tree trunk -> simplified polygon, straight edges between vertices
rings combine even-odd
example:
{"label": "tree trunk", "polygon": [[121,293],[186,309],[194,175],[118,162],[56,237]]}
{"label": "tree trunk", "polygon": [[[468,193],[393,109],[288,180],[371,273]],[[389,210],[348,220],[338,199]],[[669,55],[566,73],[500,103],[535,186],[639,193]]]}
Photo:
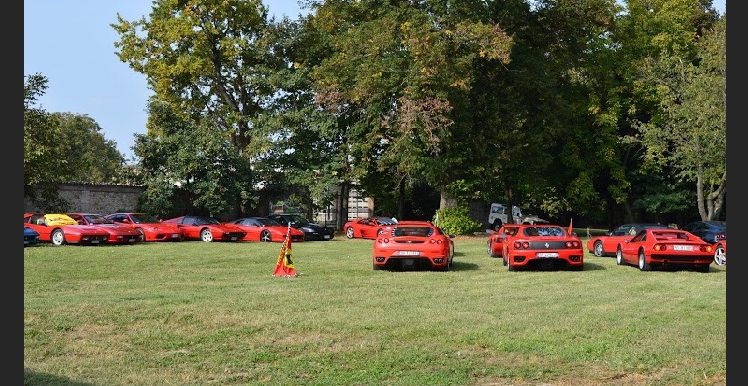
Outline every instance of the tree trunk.
{"label": "tree trunk", "polygon": [[338,212],[336,228],[340,231],[348,220],[348,208],[349,184],[346,182],[342,182],[340,186],[339,194],[338,199]]}
{"label": "tree trunk", "polygon": [[512,189],[508,187],[507,187],[505,191],[505,193],[507,200],[508,211],[507,216],[507,223],[511,224],[515,224],[515,220],[513,216],[513,200]]}
{"label": "tree trunk", "polygon": [[403,177],[399,182],[398,200],[397,219],[400,220],[404,218],[405,193],[405,181]]}
{"label": "tree trunk", "polygon": [[727,181],[726,178],[726,171],[724,172],[717,189],[704,196],[704,187],[703,176],[700,168],[698,168],[697,173],[696,190],[698,210],[702,221],[708,221],[718,219],[723,207]]}
{"label": "tree trunk", "polygon": [[440,191],[440,204],[439,209],[452,208],[456,207],[457,203],[455,199],[449,196],[447,192],[445,187],[442,187]]}
{"label": "tree trunk", "polygon": [[635,222],[634,221],[634,217],[631,205],[628,198],[627,199],[624,204],[624,206],[626,213],[626,222],[631,223]]}

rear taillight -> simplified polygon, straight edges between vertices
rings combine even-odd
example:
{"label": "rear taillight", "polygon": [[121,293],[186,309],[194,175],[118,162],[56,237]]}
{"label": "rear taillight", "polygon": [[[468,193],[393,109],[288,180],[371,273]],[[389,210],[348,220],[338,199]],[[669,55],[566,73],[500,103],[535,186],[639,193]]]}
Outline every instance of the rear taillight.
{"label": "rear taillight", "polygon": [[654,250],[657,251],[662,251],[666,250],[666,245],[662,244],[655,244],[653,247]]}
{"label": "rear taillight", "polygon": [[515,249],[521,249],[522,247],[522,243],[518,241],[515,241],[514,244],[513,243]]}
{"label": "rear taillight", "polygon": [[380,239],[382,238],[376,240],[380,243],[388,243],[389,241],[389,239],[388,238]]}
{"label": "rear taillight", "polygon": [[713,250],[712,246],[707,245],[703,245],[699,247],[700,251],[705,252],[712,252]]}
{"label": "rear taillight", "polygon": [[565,244],[566,247],[569,248],[578,248],[579,246],[579,242],[575,241],[567,241]]}
{"label": "rear taillight", "polygon": [[528,249],[529,247],[529,242],[525,242],[515,241],[514,244],[514,248],[517,249]]}
{"label": "rear taillight", "polygon": [[440,244],[443,242],[440,240],[431,239],[428,241],[432,244]]}

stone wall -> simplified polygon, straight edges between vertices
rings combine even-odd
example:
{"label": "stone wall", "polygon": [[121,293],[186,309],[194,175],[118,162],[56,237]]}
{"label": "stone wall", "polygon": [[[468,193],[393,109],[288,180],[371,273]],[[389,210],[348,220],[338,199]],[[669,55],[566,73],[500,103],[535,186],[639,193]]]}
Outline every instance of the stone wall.
{"label": "stone wall", "polygon": [[[137,205],[138,199],[145,190],[145,186],[88,184],[67,183],[59,185],[58,196],[68,202],[67,212],[80,212],[95,213],[104,215],[122,211],[135,211]],[[25,198],[25,211],[30,212],[40,210],[30,201]]]}

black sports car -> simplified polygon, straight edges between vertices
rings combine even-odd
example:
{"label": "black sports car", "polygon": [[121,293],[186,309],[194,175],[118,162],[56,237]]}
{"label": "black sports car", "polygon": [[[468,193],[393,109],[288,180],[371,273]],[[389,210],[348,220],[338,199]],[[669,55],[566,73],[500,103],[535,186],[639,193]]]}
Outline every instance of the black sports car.
{"label": "black sports car", "polygon": [[304,232],[304,241],[319,240],[329,240],[333,239],[335,230],[333,227],[326,227],[322,225],[310,222],[305,218],[298,214],[272,214],[267,217],[284,225],[288,225],[290,223],[291,226]]}
{"label": "black sports car", "polygon": [[726,221],[696,221],[683,226],[681,229],[689,232],[701,238],[705,242],[712,244],[717,242],[717,235],[722,235],[723,237],[726,233]]}

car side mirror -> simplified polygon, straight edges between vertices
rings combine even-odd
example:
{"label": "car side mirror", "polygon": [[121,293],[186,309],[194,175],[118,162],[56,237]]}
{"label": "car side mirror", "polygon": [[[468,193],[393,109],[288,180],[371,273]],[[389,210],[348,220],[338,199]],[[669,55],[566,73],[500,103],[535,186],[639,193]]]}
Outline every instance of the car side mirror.
{"label": "car side mirror", "polygon": [[577,237],[577,233],[576,232],[572,232],[572,236]]}
{"label": "car side mirror", "polygon": [[611,231],[605,233],[607,234],[605,235],[609,236],[613,236],[613,232],[609,232]]}

